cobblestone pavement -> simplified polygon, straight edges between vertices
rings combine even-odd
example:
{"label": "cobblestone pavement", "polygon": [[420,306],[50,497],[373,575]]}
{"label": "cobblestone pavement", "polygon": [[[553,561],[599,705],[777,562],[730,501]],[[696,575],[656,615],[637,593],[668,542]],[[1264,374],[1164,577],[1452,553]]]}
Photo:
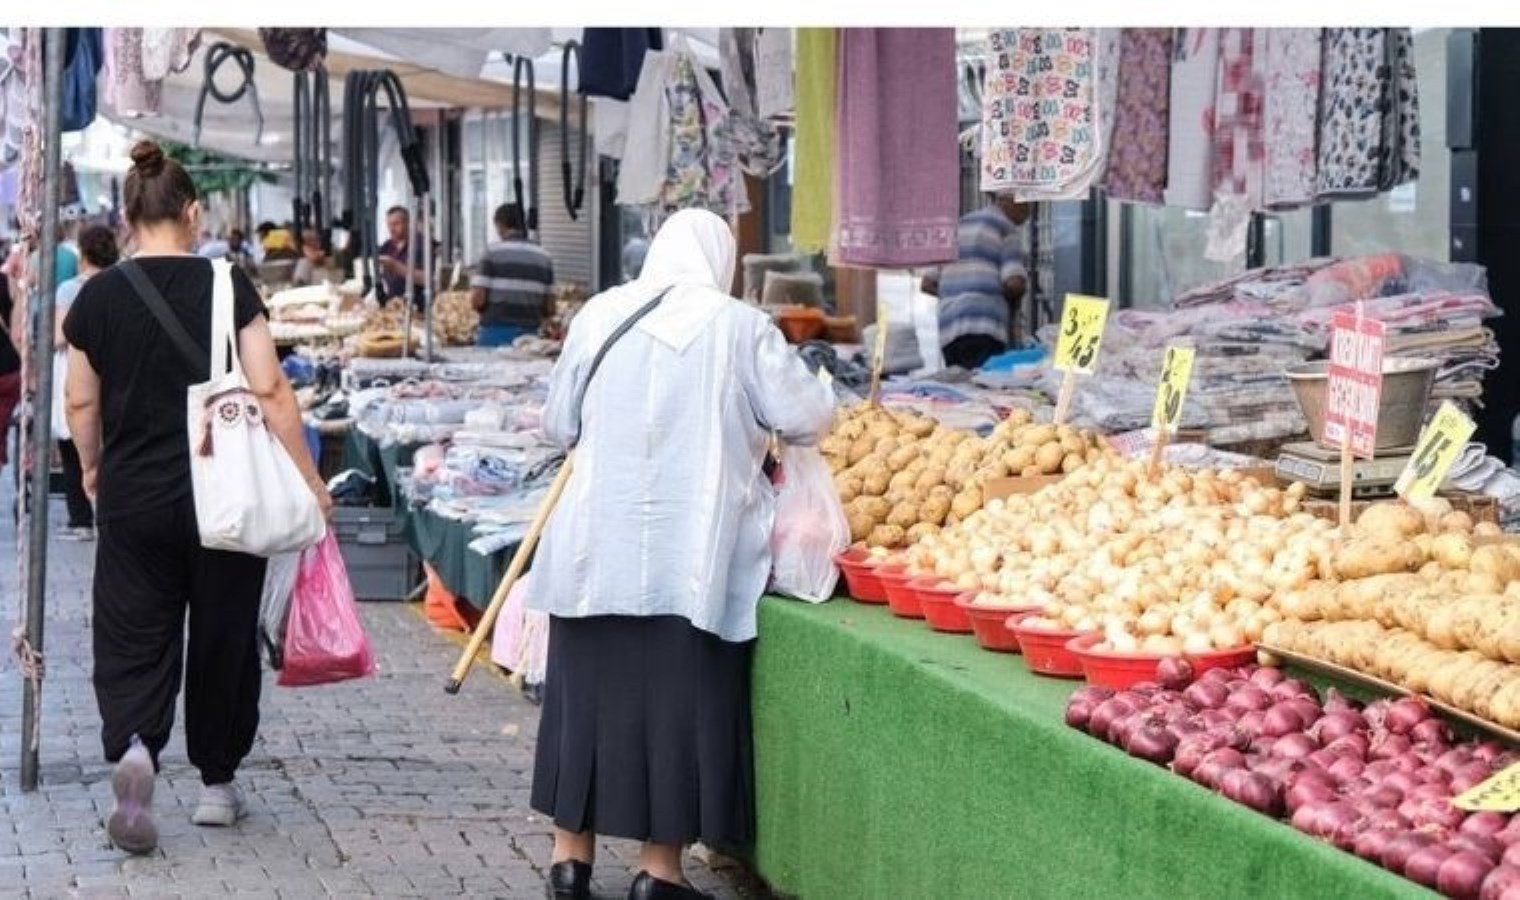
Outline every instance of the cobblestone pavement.
{"label": "cobblestone pavement", "polygon": [[[90,684],[89,587],[94,545],[55,541],[51,544],[40,789],[25,795],[19,785],[21,683],[8,654],[0,670],[0,897],[200,897],[233,893],[258,896],[541,897],[549,861],[551,825],[527,808],[537,711],[498,675],[477,669],[459,697],[449,698],[440,689],[459,647],[430,628],[414,607],[402,604],[362,604],[362,613],[382,669],[376,677],[341,685],[302,689],[277,688],[266,678],[260,739],[239,776],[249,797],[249,816],[233,830],[200,829],[188,821],[200,785],[178,735],[165,754],[154,807],[162,836],[158,853],[134,859],[111,848],[101,824],[110,807],[109,770],[100,757],[98,716]],[[724,898],[767,896],[747,870],[717,856],[704,863],[689,855],[687,873],[696,886]],[[622,897],[630,884],[638,846],[622,840],[601,844],[594,887],[600,897]],[[13,552],[0,575],[0,619],[9,631],[21,603]],[[15,547],[11,516],[2,516],[0,546]],[[5,490],[0,509],[10,512],[10,491]]]}

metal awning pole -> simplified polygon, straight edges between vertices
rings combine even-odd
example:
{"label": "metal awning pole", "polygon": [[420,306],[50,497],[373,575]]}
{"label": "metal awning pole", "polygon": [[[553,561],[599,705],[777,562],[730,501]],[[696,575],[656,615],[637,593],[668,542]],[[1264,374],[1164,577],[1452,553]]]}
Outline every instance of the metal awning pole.
{"label": "metal awning pole", "polygon": [[66,30],[51,27],[45,31],[44,58],[44,185],[39,254],[39,281],[31,335],[31,358],[35,373],[36,390],[32,400],[29,544],[25,639],[35,662],[35,671],[24,680],[21,775],[22,791],[34,791],[39,781],[40,718],[44,614],[49,523],[48,510],[51,449],[54,313],[58,216],[61,197],[60,170],[60,117]]}

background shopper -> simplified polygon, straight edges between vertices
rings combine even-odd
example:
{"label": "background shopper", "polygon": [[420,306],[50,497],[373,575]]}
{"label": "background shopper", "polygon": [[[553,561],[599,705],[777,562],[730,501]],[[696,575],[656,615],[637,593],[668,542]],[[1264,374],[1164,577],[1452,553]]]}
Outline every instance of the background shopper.
{"label": "background shopper", "polygon": [[[67,389],[68,423],[79,452],[85,489],[97,500],[98,543],[93,595],[94,680],[106,759],[118,763],[112,780],[117,803],[107,828],[117,847],[143,853],[155,847],[158,835],[149,810],[158,755],[169,740],[182,671],[185,679],[185,730],[188,755],[205,785],[192,820],[199,825],[232,826],[243,813],[243,798],[233,779],[256,737],[261,679],[256,633],[265,559],[202,548],[198,534],[184,421],[186,388],[207,379],[209,369],[186,360],[122,270],[132,264],[139,268],[189,334],[204,344],[211,328],[213,269],[210,261],[191,254],[202,213],[195,186],[187,172],[150,140],[137,143],[123,190],[124,208],[139,248],[136,256],[86,281],[64,323],[64,333],[71,347]],[[294,394],[282,373],[258,293],[240,269],[232,270],[241,364],[266,420],[327,510],[332,506],[305,444]]]}
{"label": "background shopper", "polygon": [[554,271],[551,257],[542,247],[529,239],[522,209],[515,204],[503,204],[495,210],[494,220],[500,241],[491,244],[479,262],[471,278],[471,303],[480,315],[479,346],[500,346],[510,344],[519,336],[538,333],[548,313],[554,280]]}
{"label": "background shopper", "polygon": [[94,507],[83,486],[83,473],[78,452],[67,428],[65,392],[69,346],[62,327],[68,311],[88,278],[117,263],[119,252],[114,234],[109,227],[96,225],[85,228],[79,235],[80,261],[80,274],[59,285],[56,294],[53,430],[58,443],[68,519],[59,536],[68,540],[94,540]]}

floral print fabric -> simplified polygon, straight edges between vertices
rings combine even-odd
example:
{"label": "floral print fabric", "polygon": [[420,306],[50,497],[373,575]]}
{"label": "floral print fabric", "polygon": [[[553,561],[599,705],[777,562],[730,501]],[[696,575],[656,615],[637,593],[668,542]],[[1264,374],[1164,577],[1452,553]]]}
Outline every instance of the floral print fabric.
{"label": "floral print fabric", "polygon": [[1219,53],[1220,28],[1178,29],[1174,40],[1170,89],[1167,187],[1164,196],[1167,204],[1195,210],[1208,210],[1213,200],[1213,161],[1214,101]]}
{"label": "floral print fabric", "polygon": [[1326,30],[1321,110],[1319,126],[1318,177],[1319,196],[1327,198],[1365,196],[1376,192],[1379,181],[1379,163],[1384,141],[1384,114],[1389,106],[1386,30],[1377,28],[1339,28]]}
{"label": "floral print fabric", "polygon": [[710,96],[703,90],[689,54],[678,53],[674,61],[673,74],[666,90],[670,113],[669,153],[666,174],[654,211],[658,223],[681,208],[704,208],[726,218],[740,211],[743,200],[729,113],[716,96]]}
{"label": "floral print fabric", "polygon": [[1099,142],[1096,102],[1096,39],[1090,28],[994,30],[989,39],[988,67],[984,93],[982,189],[991,192],[1013,189],[1062,190],[1094,169]]}
{"label": "floral print fabric", "polygon": [[1171,29],[1153,28],[1124,29],[1120,49],[1119,76],[1113,132],[1123,138],[1112,144],[1105,184],[1106,192],[1115,199],[1157,203],[1162,202],[1167,179],[1167,151],[1173,33]]}
{"label": "floral print fabric", "polygon": [[1316,122],[1320,90],[1322,43],[1320,29],[1272,28],[1263,30],[1266,75],[1263,130],[1266,155],[1263,203],[1269,209],[1289,209],[1312,202],[1315,196],[1318,171]]}

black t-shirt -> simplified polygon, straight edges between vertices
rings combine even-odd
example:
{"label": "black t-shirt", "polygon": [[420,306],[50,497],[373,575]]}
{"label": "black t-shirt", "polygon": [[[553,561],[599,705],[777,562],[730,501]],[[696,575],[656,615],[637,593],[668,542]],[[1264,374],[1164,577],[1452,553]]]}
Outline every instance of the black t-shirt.
{"label": "black t-shirt", "polygon": [[[98,519],[176,503],[191,493],[186,411],[186,389],[209,378],[208,365],[191,366],[117,266],[95,275],[83,285],[64,322],[64,334],[70,345],[86,354],[99,377],[103,443],[98,486]],[[204,348],[210,347],[213,271],[209,259],[186,257],[140,257],[137,262],[191,336]],[[259,294],[245,273],[233,268],[234,316],[238,330],[266,312]]]}

